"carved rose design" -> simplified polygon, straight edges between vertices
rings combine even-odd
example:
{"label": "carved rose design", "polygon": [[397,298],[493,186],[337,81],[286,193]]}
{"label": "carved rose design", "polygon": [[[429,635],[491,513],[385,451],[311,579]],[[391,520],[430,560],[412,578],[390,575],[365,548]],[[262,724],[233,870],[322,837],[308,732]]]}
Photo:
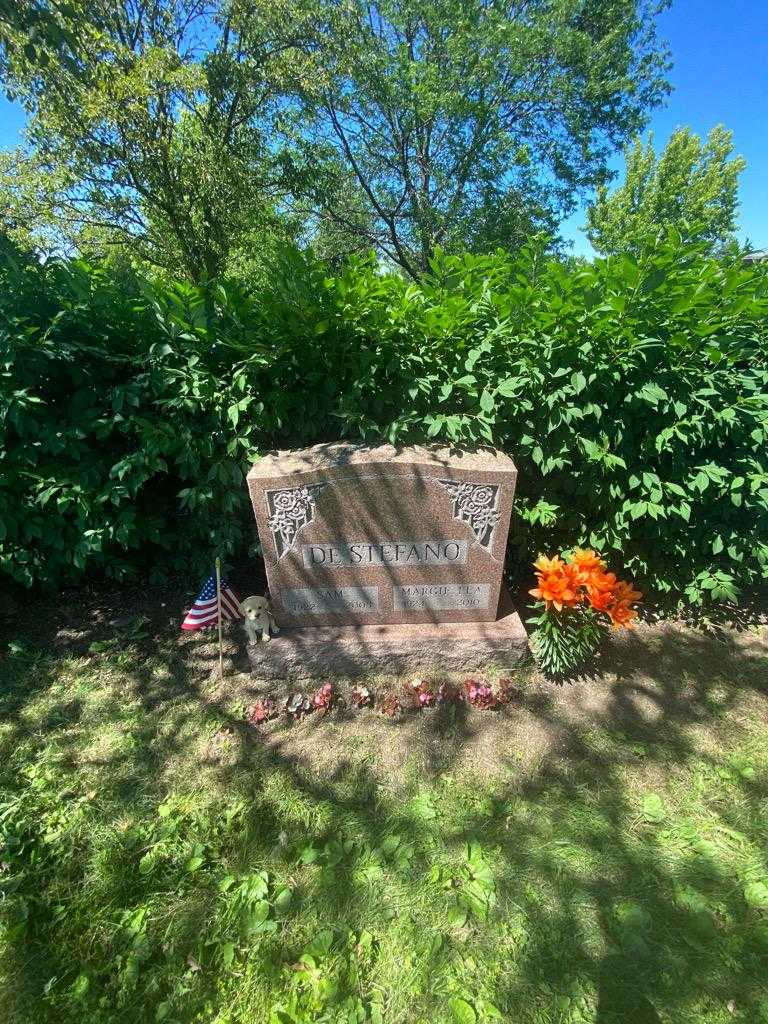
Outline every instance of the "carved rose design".
{"label": "carved rose design", "polygon": [[277,511],[288,511],[295,508],[297,504],[297,490],[288,490],[284,491],[279,491],[274,493],[274,506]]}
{"label": "carved rose design", "polygon": [[453,519],[469,524],[479,544],[487,549],[491,548],[494,528],[501,516],[497,509],[499,485],[474,484],[443,480],[439,482],[451,494],[453,501]]}
{"label": "carved rose design", "polygon": [[270,514],[267,520],[267,525],[272,533],[278,558],[282,558],[292,547],[300,529],[314,519],[317,494],[327,485],[319,484],[290,489],[266,492],[267,506]]}
{"label": "carved rose design", "polygon": [[484,506],[492,504],[495,496],[495,489],[487,486],[478,486],[473,489],[472,498],[472,503],[476,506]]}

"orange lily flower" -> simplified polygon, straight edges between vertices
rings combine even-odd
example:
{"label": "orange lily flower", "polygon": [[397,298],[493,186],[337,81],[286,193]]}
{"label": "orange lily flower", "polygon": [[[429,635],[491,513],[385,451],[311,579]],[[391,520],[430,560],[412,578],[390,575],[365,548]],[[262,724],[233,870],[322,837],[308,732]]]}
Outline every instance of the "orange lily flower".
{"label": "orange lily flower", "polygon": [[565,563],[557,555],[550,559],[543,555],[539,555],[537,559],[532,565],[536,568],[539,574],[554,573],[559,572],[563,567]]}
{"label": "orange lily flower", "polygon": [[616,602],[631,604],[638,601],[643,597],[642,593],[633,589],[632,585],[624,581],[619,581],[616,586],[615,591]]}
{"label": "orange lily flower", "polygon": [[538,587],[530,591],[531,595],[540,600],[544,600],[547,606],[553,604],[559,612],[565,606],[572,607],[579,603],[581,597],[578,589],[579,585],[573,566],[565,563],[558,557],[551,559],[541,556],[535,564],[540,570],[537,576]]}
{"label": "orange lily flower", "polygon": [[625,581],[619,581],[614,573],[606,571],[605,562],[592,549],[575,549],[565,562],[558,554],[551,558],[541,554],[533,564],[537,571],[537,587],[529,591],[532,596],[545,603],[547,609],[552,605],[560,612],[563,608],[576,607],[585,599],[593,609],[608,615],[614,627],[631,626],[638,613],[631,606],[641,598],[642,594]]}
{"label": "orange lily flower", "polygon": [[589,596],[607,592],[613,593],[618,583],[617,578],[614,573],[608,573],[600,569],[590,573],[586,586],[587,592]]}
{"label": "orange lily flower", "polygon": [[614,595],[612,591],[608,590],[601,591],[597,590],[592,590],[587,593],[588,600],[591,607],[598,611],[608,612],[609,608],[614,604]]}
{"label": "orange lily flower", "polygon": [[571,563],[589,572],[605,568],[605,563],[592,549],[581,549],[577,548],[573,552],[570,559]]}
{"label": "orange lily flower", "polygon": [[622,603],[618,603],[606,609],[611,621],[613,628],[627,627],[628,628],[632,626],[634,620],[637,616],[637,611],[626,604]]}

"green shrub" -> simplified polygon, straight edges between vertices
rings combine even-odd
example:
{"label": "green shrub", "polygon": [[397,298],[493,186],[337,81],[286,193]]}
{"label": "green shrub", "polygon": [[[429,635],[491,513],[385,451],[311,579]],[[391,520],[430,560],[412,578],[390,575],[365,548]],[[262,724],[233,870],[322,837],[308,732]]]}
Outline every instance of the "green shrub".
{"label": "green shrub", "polygon": [[716,261],[672,236],[637,259],[619,256],[571,270],[531,249],[521,255],[438,259],[431,275],[418,285],[381,272],[373,261],[355,263],[333,278],[308,257],[286,254],[283,271],[263,293],[248,296],[232,286],[206,297],[187,286],[131,293],[84,264],[6,261],[0,271],[0,336],[3,383],[0,408],[7,440],[0,459],[1,569],[23,583],[57,582],[97,568],[119,576],[151,566],[158,573],[209,560],[214,549],[241,558],[252,534],[242,473],[258,452],[340,438],[497,445],[513,455],[519,470],[517,510],[509,557],[512,571],[527,575],[535,552],[586,544],[616,558],[644,591],[692,602],[734,598],[766,577],[768,562],[768,338],[768,279],[765,272]]}
{"label": "green shrub", "polygon": [[[243,477],[221,409],[232,386],[226,375],[220,387],[210,370],[197,370],[194,343],[177,336],[172,340],[176,352],[188,346],[184,359],[172,359],[166,333],[171,324],[158,307],[130,298],[96,270],[74,263],[5,265],[0,330],[1,414],[6,440],[0,459],[0,569],[23,584],[60,583],[97,569],[120,578],[140,569],[159,573],[186,566],[199,551],[209,563],[212,548],[233,551],[243,543]],[[198,297],[178,292],[167,295],[167,305],[184,305],[191,321],[199,314]]]}
{"label": "green shrub", "polygon": [[621,564],[648,592],[669,593],[699,604],[706,595],[728,599],[765,576],[768,559],[768,466],[765,451],[768,428],[767,276],[704,258],[696,249],[670,240],[638,261],[619,256],[573,272],[552,261],[538,265],[532,253],[517,263],[504,258],[447,260],[420,290],[401,286],[401,298],[363,329],[367,336],[389,334],[394,358],[378,360],[378,380],[363,379],[345,400],[347,417],[365,421],[372,402],[393,391],[385,368],[398,357],[412,368],[413,379],[393,385],[408,401],[382,424],[391,438],[427,435],[458,442],[491,441],[512,454],[520,469],[517,526],[512,539],[514,557],[525,562],[536,552],[580,543],[620,557]]}

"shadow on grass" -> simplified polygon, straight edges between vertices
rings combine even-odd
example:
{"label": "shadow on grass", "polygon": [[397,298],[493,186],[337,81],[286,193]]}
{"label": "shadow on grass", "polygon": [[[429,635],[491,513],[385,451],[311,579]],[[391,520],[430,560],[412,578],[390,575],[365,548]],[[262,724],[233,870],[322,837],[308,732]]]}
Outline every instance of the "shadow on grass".
{"label": "shadow on grass", "polygon": [[[18,840],[30,856],[19,858],[18,885],[3,891],[25,896],[30,918],[22,926],[6,925],[10,1019],[151,1020],[173,998],[172,1020],[240,1020],[226,973],[200,937],[223,934],[215,878],[163,867],[142,874],[142,856],[172,841],[189,854],[195,839],[195,814],[168,837],[141,830],[171,789],[216,786],[223,810],[200,826],[210,864],[236,875],[264,867],[291,882],[297,908],[277,933],[258,938],[258,977],[272,1000],[288,983],[285,971],[319,927],[373,931],[380,952],[358,968],[361,993],[384,987],[385,1021],[452,1021],[449,999],[464,994],[481,1022],[490,1003],[510,1022],[768,1021],[766,909],[744,898],[748,884],[768,880],[765,754],[768,669],[765,647],[730,634],[712,637],[660,627],[611,650],[602,677],[570,687],[535,687],[526,692],[521,712],[548,740],[533,763],[520,763],[514,711],[510,712],[510,751],[498,759],[505,769],[487,780],[465,777],[459,759],[496,716],[458,710],[423,713],[419,726],[430,743],[406,783],[381,777],[374,756],[342,755],[325,777],[300,760],[279,733],[262,745],[211,679],[215,651],[193,661],[158,634],[146,636],[134,653],[101,656],[62,679],[60,666],[29,648],[29,665],[3,677],[4,757],[26,742],[33,776],[4,773],[11,803],[28,783],[44,777],[46,758],[78,788],[98,779],[99,795],[60,862],[46,860],[44,831],[68,798],[59,784],[38,784],[41,824],[24,820]],[[67,918],[66,901],[94,875],[93,909],[113,922],[118,912],[147,903],[174,915],[173,964],[162,969],[162,939],[147,953],[146,983],[136,982],[120,1003],[109,978],[125,968],[127,954],[113,934]],[[470,843],[478,843],[493,872],[493,906],[457,925],[447,915],[471,884],[462,866]],[[397,993],[402,964],[384,961],[389,934],[400,937],[411,980]],[[87,699],[91,682],[111,671],[119,681],[93,704]],[[301,1020],[347,1020],[332,1008]],[[91,978],[88,993],[71,995],[81,974]],[[51,990],[69,995],[47,999],[43,988],[51,978],[62,979]],[[13,811],[4,811],[4,827],[13,826]],[[433,931],[442,941],[419,945]],[[98,729],[111,733],[100,747]],[[88,830],[103,837],[92,846]]]}

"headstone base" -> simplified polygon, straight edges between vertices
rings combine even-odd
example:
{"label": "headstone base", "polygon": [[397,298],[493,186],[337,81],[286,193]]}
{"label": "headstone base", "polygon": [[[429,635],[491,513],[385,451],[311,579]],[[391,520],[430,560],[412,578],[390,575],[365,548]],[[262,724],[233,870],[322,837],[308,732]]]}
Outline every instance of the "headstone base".
{"label": "headstone base", "polygon": [[286,627],[269,642],[247,647],[253,676],[263,680],[311,678],[321,682],[329,678],[353,678],[382,675],[409,675],[432,672],[471,673],[484,671],[492,667],[508,670],[525,658],[528,648],[527,633],[505,590],[503,590],[497,619],[491,622],[395,624],[389,625]]}

